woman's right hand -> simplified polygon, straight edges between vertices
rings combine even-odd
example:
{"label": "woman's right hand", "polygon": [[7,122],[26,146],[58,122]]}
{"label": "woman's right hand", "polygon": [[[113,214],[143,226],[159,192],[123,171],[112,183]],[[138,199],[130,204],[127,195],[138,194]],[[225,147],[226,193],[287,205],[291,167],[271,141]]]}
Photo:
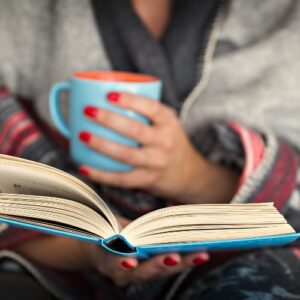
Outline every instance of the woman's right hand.
{"label": "woman's right hand", "polygon": [[[118,286],[124,286],[136,282],[150,280],[156,278],[167,276],[183,271],[185,268],[197,265],[202,264],[208,261],[209,257],[206,252],[202,252],[194,253],[183,256],[177,253],[171,253],[155,256],[149,259],[142,261],[138,261],[136,258],[117,255],[110,252],[94,244],[86,243],[81,243],[84,252],[89,259],[91,266],[102,274],[108,277]],[[130,220],[124,218],[118,215],[118,220],[123,227],[130,223]]]}
{"label": "woman's right hand", "polygon": [[124,286],[136,282],[160,278],[160,277],[169,276],[182,271],[188,267],[202,264],[208,261],[209,257],[206,252],[202,252],[194,253],[183,256],[177,253],[170,253],[156,256],[144,261],[138,261],[136,258],[116,255],[111,253],[95,244],[86,243],[82,243],[83,251],[89,257],[91,266],[102,274],[108,277],[118,286]]}

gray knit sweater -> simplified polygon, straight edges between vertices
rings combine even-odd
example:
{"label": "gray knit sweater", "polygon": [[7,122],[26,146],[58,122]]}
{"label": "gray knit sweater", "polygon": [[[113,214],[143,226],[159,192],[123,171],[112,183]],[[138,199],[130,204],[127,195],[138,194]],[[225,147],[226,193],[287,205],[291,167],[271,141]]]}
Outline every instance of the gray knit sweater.
{"label": "gray knit sweater", "polygon": [[[231,6],[230,14],[223,20],[221,14],[216,22],[205,56],[205,71],[197,86],[186,100],[181,113],[182,120],[190,131],[200,122],[204,123],[213,118],[228,118],[241,121],[245,124],[259,128],[266,128],[284,137],[296,145],[300,147],[298,117],[300,110],[300,104],[298,100],[300,93],[299,83],[300,73],[300,3],[296,0],[249,0],[234,0]],[[89,1],[55,0],[0,0],[0,74],[12,91],[34,100],[39,111],[45,120],[50,121],[47,102],[49,89],[53,83],[69,78],[74,71],[92,69],[110,69],[110,65],[94,21]],[[218,48],[214,51],[216,40]]]}

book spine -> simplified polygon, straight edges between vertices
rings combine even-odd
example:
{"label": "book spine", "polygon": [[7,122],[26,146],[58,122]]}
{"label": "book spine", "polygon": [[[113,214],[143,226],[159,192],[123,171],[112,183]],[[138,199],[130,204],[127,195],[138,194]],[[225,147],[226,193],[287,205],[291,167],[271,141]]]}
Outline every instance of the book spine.
{"label": "book spine", "polygon": [[148,257],[147,253],[142,250],[138,247],[131,245],[125,237],[119,234],[117,234],[105,239],[101,240],[101,246],[113,253],[118,255],[129,256],[138,257],[142,259],[142,258],[146,258]]}

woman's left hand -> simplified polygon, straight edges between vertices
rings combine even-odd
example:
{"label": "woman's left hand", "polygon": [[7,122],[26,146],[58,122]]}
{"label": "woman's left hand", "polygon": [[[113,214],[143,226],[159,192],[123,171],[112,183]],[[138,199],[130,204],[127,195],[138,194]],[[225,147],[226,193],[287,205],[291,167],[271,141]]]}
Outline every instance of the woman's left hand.
{"label": "woman's left hand", "polygon": [[108,172],[82,165],[79,170],[84,175],[89,177],[92,181],[118,187],[129,188],[137,188],[147,190],[154,194],[180,200],[188,199],[193,202],[193,198],[198,199],[201,195],[201,191],[209,187],[210,182],[209,177],[214,175],[213,168],[223,168],[215,165],[203,158],[194,148],[183,129],[174,110],[163,104],[134,94],[113,92],[108,94],[108,101],[122,108],[129,109],[143,115],[151,121],[151,125],[146,125],[132,119],[113,112],[95,107],[85,107],[84,114],[95,122],[118,132],[127,137],[139,142],[142,146],[136,148],[119,144],[87,132],[81,132],[79,136],[84,143],[91,148],[115,159],[133,166],[133,170],[128,172]]}

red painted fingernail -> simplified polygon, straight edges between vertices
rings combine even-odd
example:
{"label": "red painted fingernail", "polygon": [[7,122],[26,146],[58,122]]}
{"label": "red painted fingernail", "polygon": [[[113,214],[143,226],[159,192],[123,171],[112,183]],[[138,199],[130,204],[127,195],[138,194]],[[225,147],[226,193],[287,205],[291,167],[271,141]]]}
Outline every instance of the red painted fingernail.
{"label": "red painted fingernail", "polygon": [[128,269],[132,269],[134,266],[126,261],[122,261],[121,263],[124,268]]}
{"label": "red painted fingernail", "polygon": [[200,257],[196,257],[198,258],[193,259],[193,263],[199,265],[206,263],[208,260],[208,258]]}
{"label": "red painted fingernail", "polygon": [[78,169],[80,174],[84,176],[88,176],[89,175],[89,171],[86,167],[80,166],[82,167],[78,167],[80,168]]}
{"label": "red painted fingernail", "polygon": [[79,138],[80,140],[86,143],[88,143],[91,137],[91,134],[89,132],[83,131],[81,133],[80,131]]}
{"label": "red painted fingernail", "polygon": [[164,264],[168,266],[174,266],[178,264],[178,261],[171,257],[166,257],[164,260]]}
{"label": "red painted fingernail", "polygon": [[84,114],[92,118],[95,118],[96,117],[98,112],[99,112],[99,109],[95,107],[91,106],[88,106],[84,108]]}
{"label": "red painted fingernail", "polygon": [[118,102],[120,97],[120,93],[116,92],[111,92],[107,94],[107,97],[110,102]]}

